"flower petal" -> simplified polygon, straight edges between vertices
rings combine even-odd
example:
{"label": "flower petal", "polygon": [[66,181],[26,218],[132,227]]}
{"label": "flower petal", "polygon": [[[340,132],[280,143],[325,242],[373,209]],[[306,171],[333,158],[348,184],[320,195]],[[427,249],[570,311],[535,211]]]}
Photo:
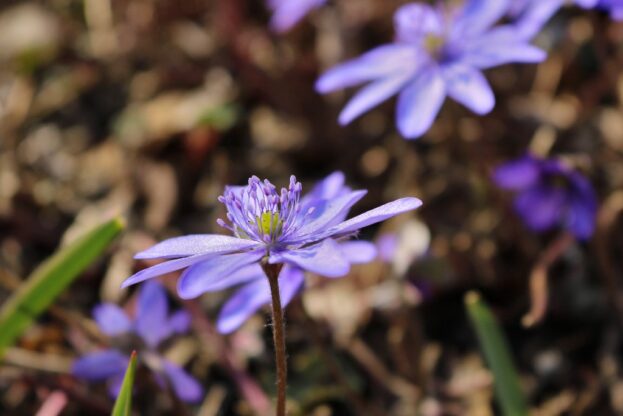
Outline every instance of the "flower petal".
{"label": "flower petal", "polygon": [[131,322],[124,310],[117,305],[110,303],[104,303],[96,306],[93,310],[93,316],[100,330],[105,334],[109,336],[116,336],[130,331],[132,326]]}
{"label": "flower petal", "polygon": [[483,32],[494,24],[503,17],[509,8],[510,0],[468,0],[462,9],[460,14],[455,21],[456,32],[464,35],[468,33],[471,34]]}
{"label": "flower petal", "polygon": [[566,226],[577,238],[584,240],[590,238],[594,232],[595,228],[596,212],[596,207],[589,201],[575,197],[571,200],[565,220]]}
{"label": "flower petal", "polygon": [[529,40],[535,37],[543,28],[549,19],[560,9],[564,2],[563,0],[548,0],[546,1],[539,0],[535,1],[529,1],[527,6],[525,6],[519,18],[514,24],[521,38]]}
{"label": "flower petal", "polygon": [[197,297],[209,290],[213,288],[216,283],[226,280],[234,273],[238,270],[253,263],[258,262],[266,252],[262,249],[255,251],[225,255],[210,259],[200,263],[196,264],[185,271],[178,281],[178,293],[181,298],[185,299],[189,299]]}
{"label": "flower petal", "polygon": [[315,185],[310,192],[301,198],[302,211],[307,211],[308,205],[314,201],[321,199],[330,199],[338,197],[352,191],[349,187],[345,185],[345,177],[343,172],[336,171],[326,177]]}
{"label": "flower petal", "polygon": [[587,239],[591,237],[594,231],[597,211],[598,207],[597,197],[590,182],[583,176],[579,173],[574,171],[569,173],[569,179],[571,187],[570,199],[566,221],[566,225],[570,231],[580,239]]}
{"label": "flower petal", "polygon": [[124,377],[124,373],[120,373],[112,377],[107,380],[107,389],[108,393],[111,398],[115,398],[118,396],[122,386]]}
{"label": "flower petal", "polygon": [[522,192],[516,197],[514,206],[516,211],[521,217],[526,225],[533,230],[538,231],[544,231],[551,228],[560,223],[562,214],[564,213],[565,199],[565,194],[562,189],[539,185],[528,189]]}
{"label": "flower petal", "polygon": [[273,7],[274,11],[270,23],[271,28],[275,31],[281,33],[290,29],[296,25],[303,17],[313,9],[319,7],[327,1],[325,0],[302,0],[294,1],[289,0],[277,2]]}
{"label": "flower petal", "polygon": [[248,249],[254,246],[255,242],[225,235],[213,234],[201,234],[176,237],[165,240],[156,244],[150,248],[136,254],[134,259],[165,259],[185,257],[203,254],[219,254]]}
{"label": "flower petal", "polygon": [[391,202],[378,207],[354,217],[335,226],[328,230],[325,235],[329,236],[342,235],[352,233],[364,227],[384,220],[402,213],[416,209],[420,207],[422,203],[419,199],[411,197],[406,197]]}
{"label": "flower petal", "polygon": [[509,25],[505,25],[496,28],[475,39],[466,41],[464,48],[464,54],[462,61],[465,65],[469,65],[481,69],[486,69],[510,63],[537,63],[543,61],[547,56],[546,52],[535,46],[531,45],[525,41],[518,29]]}
{"label": "flower petal", "polygon": [[392,261],[396,253],[399,243],[398,235],[395,233],[387,233],[378,238],[376,243],[378,248],[379,254],[379,258],[383,261],[388,263]]}
{"label": "flower petal", "polygon": [[410,73],[390,77],[382,78],[371,83],[364,87],[356,94],[351,98],[340,114],[338,120],[341,125],[349,124],[353,120],[369,110],[397,93],[409,80],[414,75]]}
{"label": "flower petal", "polygon": [[347,261],[353,264],[367,263],[375,259],[377,255],[377,249],[374,244],[366,241],[347,241],[339,244],[340,249]]}
{"label": "flower petal", "polygon": [[428,67],[421,72],[411,84],[407,86],[399,96],[397,108],[397,124],[401,134],[407,138],[416,138],[422,135],[429,129],[437,115],[446,97],[446,89],[444,81],[437,69]]}
{"label": "flower petal", "polygon": [[199,381],[189,374],[182,368],[175,364],[166,360],[163,360],[163,370],[169,381],[171,386],[177,397],[186,402],[195,403],[201,400],[203,396],[203,389]]}
{"label": "flower petal", "polygon": [[539,162],[533,157],[528,155],[519,159],[511,161],[500,166],[494,171],[493,179],[500,188],[511,190],[517,190],[524,189],[535,184],[539,180],[540,174]]}
{"label": "flower petal", "polygon": [[[260,308],[265,305],[270,304],[271,300],[270,288],[266,276],[264,275],[240,288],[234,295],[232,295],[222,308],[217,321],[217,327],[218,331],[225,334],[233,332],[237,329],[251,316]],[[286,264],[283,268],[279,276],[279,285],[282,307],[285,307],[291,300],[301,287],[304,281],[304,272],[300,269]]]}
{"label": "flower petal", "polygon": [[117,350],[109,349],[85,355],[75,361],[72,367],[72,373],[74,376],[88,380],[102,380],[124,373],[129,359]]}
{"label": "flower petal", "polygon": [[135,328],[136,332],[145,342],[149,347],[154,348],[163,340],[171,335],[171,330],[168,324],[168,302],[166,292],[163,286],[154,281],[150,281],[141,287],[139,292],[137,310],[135,320]]}
{"label": "flower petal", "polygon": [[443,35],[445,29],[443,19],[438,10],[429,5],[413,3],[409,3],[400,7],[394,14],[394,23],[397,41],[418,43],[421,42],[423,37],[427,35],[435,35],[439,36]]}
{"label": "flower petal", "polygon": [[442,71],[445,79],[448,95],[456,101],[464,105],[477,114],[482,115],[490,112],[493,108],[495,104],[495,98],[490,86],[481,72],[471,67],[465,65],[457,64],[453,65],[445,66]]}
{"label": "flower petal", "polygon": [[168,326],[172,333],[181,334],[188,332],[191,322],[191,317],[187,310],[178,310],[171,315],[168,321]]}
{"label": "flower petal", "polygon": [[313,238],[313,234],[334,225],[344,218],[352,206],[362,198],[368,192],[364,190],[358,190],[334,199],[326,200],[319,200],[310,205],[315,209],[312,213],[307,215],[305,212],[301,212],[301,217],[300,221],[305,221],[304,225],[293,233],[291,236],[284,236],[284,241],[298,241]]}
{"label": "flower petal", "polygon": [[600,1],[601,0],[575,0],[575,3],[581,7],[586,8],[592,8],[597,6]]}
{"label": "flower petal", "polygon": [[204,282],[204,287],[203,285],[204,292],[213,292],[222,290],[257,279],[259,277],[265,277],[264,273],[259,263],[252,263],[234,271],[228,271],[232,274],[228,275],[226,279],[214,280],[210,282]]}
{"label": "flower petal", "polygon": [[142,270],[131,276],[122,283],[122,288],[125,288],[129,286],[149,279],[158,276],[162,275],[188,267],[192,265],[221,255],[219,254],[207,253],[209,254],[201,254],[167,261]]}
{"label": "flower petal", "polygon": [[610,11],[611,18],[616,21],[621,22],[619,21],[623,21],[623,5],[619,5],[615,6],[613,5]]}
{"label": "flower petal", "polygon": [[369,81],[380,78],[384,78],[396,74],[411,72],[419,65],[417,58],[420,54],[419,50],[411,45],[401,44],[387,44],[375,48],[359,57],[337,66],[330,69],[321,76],[317,81],[315,87],[318,92],[325,93],[357,85]]}
{"label": "flower petal", "polygon": [[328,277],[338,277],[346,275],[350,269],[350,265],[341,251],[338,244],[333,239],[326,239],[319,243],[305,248],[293,250],[288,250],[281,252],[272,254],[269,258],[269,263],[273,264],[280,263],[287,263],[292,264],[306,270]]}

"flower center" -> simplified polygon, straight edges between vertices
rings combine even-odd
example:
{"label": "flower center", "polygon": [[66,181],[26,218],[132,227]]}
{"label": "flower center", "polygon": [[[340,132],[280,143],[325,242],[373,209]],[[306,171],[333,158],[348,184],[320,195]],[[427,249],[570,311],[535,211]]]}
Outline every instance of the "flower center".
{"label": "flower center", "polygon": [[436,56],[440,53],[445,43],[445,39],[441,36],[433,34],[427,34],[424,40],[424,45],[427,51],[431,54]]}
{"label": "flower center", "polygon": [[423,43],[426,50],[437,62],[442,63],[450,61],[455,57],[455,53],[452,52],[453,48],[449,44],[447,40],[444,36],[433,34],[428,34],[424,39]]}
{"label": "flower center", "polygon": [[290,234],[298,228],[299,221],[297,219],[300,209],[299,201],[302,187],[295,177],[291,176],[288,188],[282,188],[279,194],[275,186],[267,180],[262,181],[254,175],[249,180],[248,185],[243,188],[227,188],[224,195],[219,197],[219,201],[225,205],[227,210],[227,217],[231,223],[231,225],[220,219],[216,220],[218,224],[230,230],[239,238],[251,239],[267,243],[273,243]]}
{"label": "flower center", "polygon": [[272,234],[280,235],[282,230],[283,225],[281,221],[280,222],[279,212],[271,213],[273,212],[263,212],[260,217],[256,217],[258,228],[263,234],[268,235],[274,235]]}

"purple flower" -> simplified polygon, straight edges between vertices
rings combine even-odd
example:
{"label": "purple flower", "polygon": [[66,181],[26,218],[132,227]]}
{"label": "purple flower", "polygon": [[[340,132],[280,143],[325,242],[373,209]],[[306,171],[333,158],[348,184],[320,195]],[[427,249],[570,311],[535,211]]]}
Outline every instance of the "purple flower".
{"label": "purple flower", "polygon": [[[261,307],[270,304],[271,298],[269,283],[260,265],[255,263],[237,271],[221,282],[208,288],[207,291],[216,291],[232,286],[240,285],[239,289],[230,297],[223,307],[218,318],[217,327],[221,333],[229,333],[235,330]],[[327,177],[314,187],[311,192],[301,199],[301,205],[306,206],[327,203],[332,199],[341,197],[350,193],[351,189],[344,185],[344,175],[340,172],[335,172]],[[284,308],[304,286],[304,270],[298,266],[287,264],[283,268],[279,276],[280,296]],[[376,249],[374,244],[364,241],[345,241],[339,243],[339,248],[349,263],[354,264],[370,262],[376,257]],[[336,220],[343,221],[348,213],[344,210]]]}
{"label": "purple flower", "polygon": [[267,0],[267,4],[273,13],[270,24],[271,28],[277,32],[284,32],[289,30],[294,26],[308,13],[313,9],[317,8],[326,3],[326,0]]}
{"label": "purple flower", "polygon": [[610,13],[611,18],[618,21],[623,20],[623,0],[576,0],[576,3],[582,7],[587,8],[595,8],[607,11]]}
{"label": "purple flower", "polygon": [[[525,39],[531,39],[538,34],[547,22],[564,4],[564,0],[515,0],[509,9],[508,14],[511,18],[516,19],[514,26],[521,37]],[[610,12],[612,18],[616,20],[623,20],[623,0],[575,0],[574,3],[579,6],[586,9],[595,8],[605,10]]]}
{"label": "purple flower", "polygon": [[518,192],[514,201],[514,209],[528,227],[536,231],[544,231],[557,227],[563,227],[580,239],[587,239],[591,237],[594,231],[597,208],[597,201],[593,188],[586,178],[557,159],[538,159],[531,155],[527,155],[498,167],[494,173],[494,181],[502,188]]}
{"label": "purple flower", "polygon": [[507,13],[509,2],[502,0],[470,0],[460,9],[449,9],[441,3],[436,7],[414,3],[400,7],[394,17],[396,36],[395,43],[380,46],[355,59],[340,65],[326,72],[316,83],[316,88],[321,94],[368,82],[348,103],[339,116],[339,123],[344,125],[394,95],[399,93],[396,114],[398,130],[407,138],[418,138],[430,128],[446,97],[449,96],[478,114],[487,114],[494,106],[495,100],[494,95],[481,70],[513,62],[541,62],[545,57],[545,53],[518,36],[513,26],[492,26]]}
{"label": "purple flower", "polygon": [[[141,288],[138,297],[137,308],[134,320],[127,316],[123,309],[113,303],[103,303],[94,308],[93,315],[96,322],[103,333],[122,344],[132,340],[132,336],[136,336],[143,345],[139,350],[138,358],[156,374],[157,381],[164,387],[164,380],[167,380],[175,393],[180,399],[189,402],[197,402],[202,398],[203,392],[199,382],[177,365],[169,361],[158,353],[157,349],[161,342],[173,335],[188,332],[190,317],[186,311],[180,310],[169,315],[166,291],[159,283],[152,281]],[[72,373],[77,377],[92,381],[107,380],[110,394],[114,397],[118,394],[130,356],[115,347],[84,355],[73,364]]]}
{"label": "purple flower", "polygon": [[[288,188],[283,188],[280,193],[268,180],[262,182],[255,176],[250,178],[246,187],[227,187],[219,200],[226,206],[229,223],[219,219],[219,224],[232,232],[234,236],[212,234],[183,236],[163,241],[135,256],[139,259],[167,259],[168,261],[143,270],[124,281],[124,287],[167,273],[186,268],[178,282],[178,293],[183,298],[194,298],[206,292],[253,280],[244,278],[243,268],[262,262],[270,264],[284,264],[289,268],[305,270],[327,277],[339,277],[347,274],[353,261],[351,253],[343,241],[357,233],[360,228],[382,221],[398,214],[418,208],[422,204],[419,199],[406,197],[386,204],[347,220],[344,219],[351,207],[365,195],[366,191],[341,190],[336,197],[328,199],[320,197],[301,198],[302,185],[292,175]],[[329,177],[327,187],[314,191],[312,195],[320,194],[330,186],[340,187],[341,173]]]}

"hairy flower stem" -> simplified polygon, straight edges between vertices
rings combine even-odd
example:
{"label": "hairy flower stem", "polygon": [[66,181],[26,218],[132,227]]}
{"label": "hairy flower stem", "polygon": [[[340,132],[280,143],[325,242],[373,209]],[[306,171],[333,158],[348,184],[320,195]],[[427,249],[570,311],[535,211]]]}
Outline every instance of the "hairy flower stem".
{"label": "hairy flower stem", "polygon": [[262,262],[262,267],[268,279],[271,291],[272,305],[272,316],[273,336],[275,353],[277,380],[277,395],[276,416],[285,416],[286,404],[287,368],[285,338],[285,329],[280,296],[278,277],[283,264],[270,264]]}

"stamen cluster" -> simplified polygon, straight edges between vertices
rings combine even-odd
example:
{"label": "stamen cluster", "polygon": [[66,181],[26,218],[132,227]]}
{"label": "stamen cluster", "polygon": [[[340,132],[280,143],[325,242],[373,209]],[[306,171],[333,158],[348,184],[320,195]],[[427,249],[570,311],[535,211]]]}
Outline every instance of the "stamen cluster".
{"label": "stamen cluster", "polygon": [[300,227],[300,221],[296,221],[301,208],[299,203],[302,190],[302,186],[292,174],[288,188],[282,188],[280,194],[270,181],[266,180],[262,181],[255,175],[250,178],[246,187],[242,188],[229,188],[217,199],[226,206],[228,219],[231,225],[220,219],[216,220],[219,225],[232,231],[237,237],[259,241],[266,243],[273,243],[282,238],[286,237]]}

